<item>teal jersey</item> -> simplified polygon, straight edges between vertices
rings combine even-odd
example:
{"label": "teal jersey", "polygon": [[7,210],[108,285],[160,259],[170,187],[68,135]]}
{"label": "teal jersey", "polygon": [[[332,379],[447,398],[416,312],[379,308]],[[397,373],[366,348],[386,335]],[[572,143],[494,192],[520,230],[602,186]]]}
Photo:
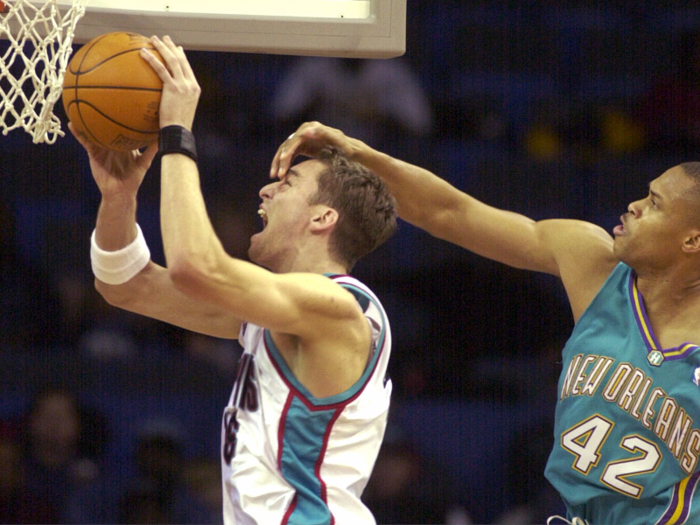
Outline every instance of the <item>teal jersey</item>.
{"label": "teal jersey", "polygon": [[700,474],[700,348],[691,342],[669,349],[661,348],[649,322],[633,271],[629,266],[619,263],[577,323],[563,351],[563,368],[558,387],[558,397],[555,415],[555,443],[544,474],[565,500],[570,520],[575,517],[587,520],[592,525],[675,525],[700,523],[700,491],[696,491]]}

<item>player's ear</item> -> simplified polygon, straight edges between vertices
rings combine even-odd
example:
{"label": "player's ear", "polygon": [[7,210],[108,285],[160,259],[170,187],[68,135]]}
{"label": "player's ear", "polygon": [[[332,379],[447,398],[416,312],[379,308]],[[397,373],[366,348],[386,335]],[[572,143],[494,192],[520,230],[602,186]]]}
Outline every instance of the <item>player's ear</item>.
{"label": "player's ear", "polygon": [[700,254],[700,230],[692,230],[689,234],[684,240],[682,247],[683,251],[690,254],[695,253]]}
{"label": "player's ear", "polygon": [[339,217],[338,212],[333,208],[321,204],[311,218],[310,228],[313,233],[321,233],[333,228],[334,228],[338,221]]}

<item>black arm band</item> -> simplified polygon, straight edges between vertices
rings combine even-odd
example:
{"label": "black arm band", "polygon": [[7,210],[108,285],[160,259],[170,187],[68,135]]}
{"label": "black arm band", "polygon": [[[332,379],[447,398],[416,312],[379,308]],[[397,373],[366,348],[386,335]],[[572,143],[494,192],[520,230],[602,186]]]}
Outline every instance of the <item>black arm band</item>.
{"label": "black arm band", "polygon": [[185,155],[197,162],[198,159],[194,135],[188,130],[182,126],[176,125],[172,125],[161,128],[159,136],[159,153],[162,155],[177,153]]}

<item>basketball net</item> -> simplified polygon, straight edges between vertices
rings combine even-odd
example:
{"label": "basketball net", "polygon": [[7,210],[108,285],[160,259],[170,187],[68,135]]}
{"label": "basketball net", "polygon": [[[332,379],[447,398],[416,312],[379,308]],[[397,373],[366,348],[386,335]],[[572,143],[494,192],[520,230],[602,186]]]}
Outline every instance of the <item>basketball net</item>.
{"label": "basketball net", "polygon": [[33,142],[53,144],[58,136],[64,136],[59,119],[53,113],[54,106],[61,94],[64,75],[72,50],[71,46],[77,22],[84,14],[88,0],[75,0],[67,12],[63,15],[54,0],[0,0],[0,40],[9,40],[9,46],[0,57],[0,125],[3,135],[16,128],[22,128],[33,137]]}

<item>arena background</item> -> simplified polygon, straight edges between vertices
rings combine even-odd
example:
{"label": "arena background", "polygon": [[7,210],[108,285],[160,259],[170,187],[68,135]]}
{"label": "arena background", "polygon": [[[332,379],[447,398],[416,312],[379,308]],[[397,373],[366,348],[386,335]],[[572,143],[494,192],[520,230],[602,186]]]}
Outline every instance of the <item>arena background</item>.
{"label": "arena background", "polygon": [[[690,97],[683,110],[666,112],[655,96],[659,84],[682,84],[700,100],[700,64],[692,65],[692,52],[684,53],[700,25],[700,8],[690,2],[539,0],[512,1],[408,0],[407,53],[397,60],[428,101],[431,126],[406,126],[403,113],[411,108],[372,107],[357,111],[360,100],[337,101],[347,87],[339,79],[308,95],[309,102],[283,114],[275,105],[302,59],[287,56],[190,52],[189,56],[204,91],[194,129],[201,158],[202,187],[216,227],[231,254],[244,257],[249,235],[258,228],[257,191],[266,181],[269,163],[279,143],[305,119],[317,119],[345,130],[387,152],[429,168],[458,187],[491,204],[539,218],[568,217],[592,221],[611,231],[629,202],[644,195],[648,181],[679,162],[697,159],[698,136],[683,131],[700,125],[699,102]],[[395,334],[391,371],[395,391],[386,454],[402,454],[415,466],[398,495],[373,493],[371,505],[381,522],[446,523],[505,523],[504,514],[530,509],[538,520],[561,510],[542,474],[549,447],[561,348],[573,324],[562,289],[554,278],[501,267],[434,239],[402,221],[397,236],[357,266],[355,275],[369,284],[384,302]],[[230,392],[238,349],[235,343],[204,338],[108,308],[94,292],[89,266],[89,238],[99,198],[83,151],[70,135],[53,145],[33,145],[29,136],[17,130],[0,138],[0,197],[4,251],[0,301],[0,417],[9,427],[21,420],[35,392],[49,382],[74,389],[83,403],[104,415],[104,446],[97,458],[116,495],[134,476],[133,451],[137,438],[156,429],[181,443],[186,461],[217,462],[219,444],[219,417]],[[163,263],[158,214],[158,167],[156,162],[141,190],[138,216],[156,261]],[[374,91],[391,94],[400,88],[387,65],[374,71]],[[347,61],[344,75],[361,86],[361,61]]]}

